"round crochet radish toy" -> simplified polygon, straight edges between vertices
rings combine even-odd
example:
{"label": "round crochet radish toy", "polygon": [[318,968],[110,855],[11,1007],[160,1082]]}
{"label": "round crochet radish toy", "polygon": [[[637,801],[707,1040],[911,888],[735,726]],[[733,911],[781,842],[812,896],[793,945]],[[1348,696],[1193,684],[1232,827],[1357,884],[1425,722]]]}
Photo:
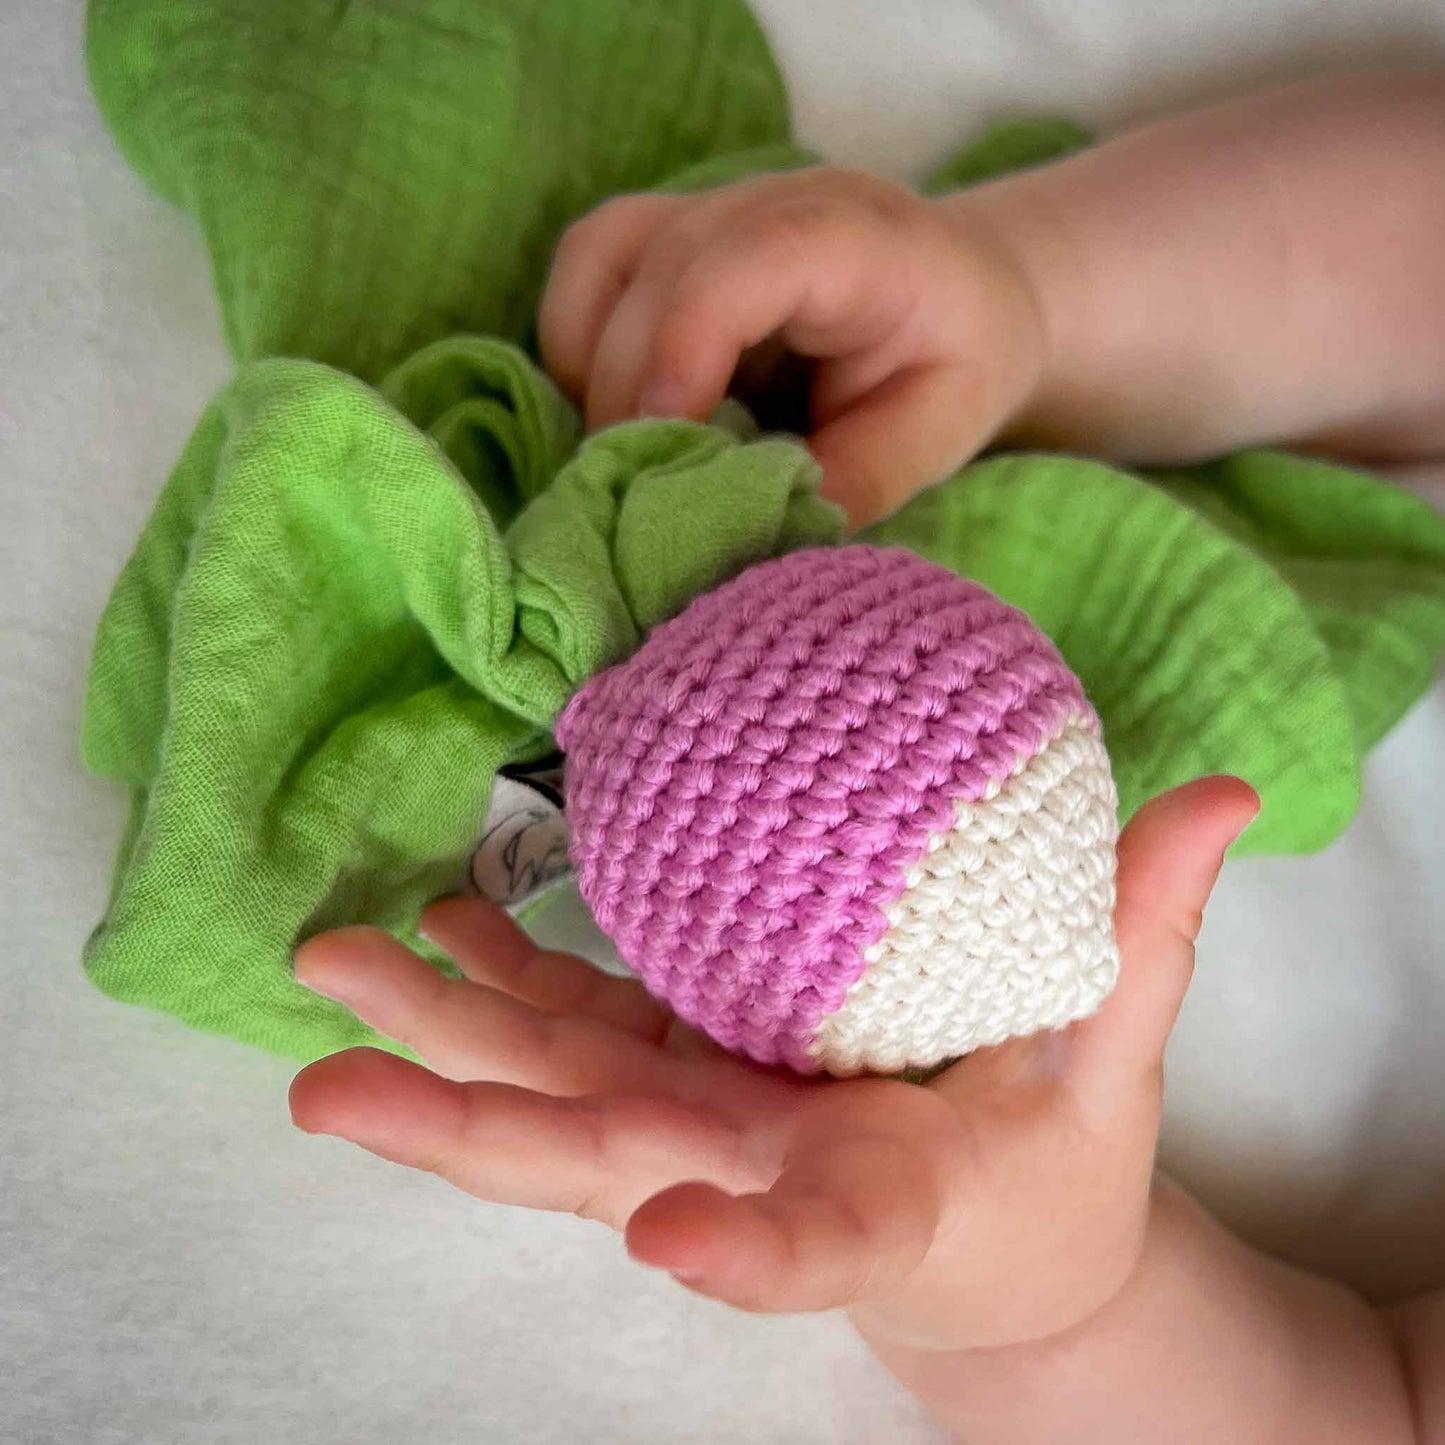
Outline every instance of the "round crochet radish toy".
{"label": "round crochet radish toy", "polygon": [[1068,1023],[1095,1011],[1118,977],[1113,925],[1116,795],[1096,713],[1051,642],[1022,614],[981,587],[906,551],[854,546],[803,551],[755,566],[653,631],[635,656],[591,680],[560,718],[573,858],[581,893],[628,966],[686,1022],[758,1062],[841,1076],[931,1069],[978,1047]]}

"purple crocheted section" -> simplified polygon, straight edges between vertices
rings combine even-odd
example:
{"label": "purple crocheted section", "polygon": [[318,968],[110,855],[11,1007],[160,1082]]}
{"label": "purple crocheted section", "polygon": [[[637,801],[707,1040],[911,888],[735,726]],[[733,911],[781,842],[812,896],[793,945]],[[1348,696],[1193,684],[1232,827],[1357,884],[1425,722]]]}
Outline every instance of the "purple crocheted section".
{"label": "purple crocheted section", "polygon": [[930,834],[954,827],[954,800],[977,800],[1053,739],[1070,716],[1093,716],[1082,689],[1049,640],[1028,619],[981,587],[903,550],[851,547],[802,551],[755,566],[653,631],[633,658],[597,676],[574,697],[559,721],[556,738],[567,754],[566,784],[572,855],[582,895],[628,965],[686,1021],[754,1059],[814,1072],[807,1044],[863,971],[863,952],[888,928],[883,909],[898,897]]}

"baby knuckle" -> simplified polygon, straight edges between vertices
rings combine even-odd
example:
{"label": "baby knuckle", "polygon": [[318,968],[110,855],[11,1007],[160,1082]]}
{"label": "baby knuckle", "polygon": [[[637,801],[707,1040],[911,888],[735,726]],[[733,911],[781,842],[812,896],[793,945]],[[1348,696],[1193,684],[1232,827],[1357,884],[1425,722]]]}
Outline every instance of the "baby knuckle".
{"label": "baby knuckle", "polygon": [[697,255],[700,248],[698,239],[689,234],[664,232],[650,239],[644,247],[634,275],[634,284],[662,287],[669,284],[681,275]]}
{"label": "baby knuckle", "polygon": [[629,223],[648,202],[648,197],[642,193],[629,193],[610,198],[570,222],[560,234],[555,249],[557,260],[569,260],[588,256],[619,226]]}
{"label": "baby knuckle", "polygon": [[606,1223],[612,1223],[616,1211],[608,1195],[607,1183],[613,1171],[608,1127],[604,1111],[596,1098],[577,1098],[572,1101],[571,1120],[575,1161],[582,1175],[582,1184],[579,1195],[568,1211],[580,1218]]}
{"label": "baby knuckle", "polygon": [[584,218],[571,224],[560,235],[554,247],[551,262],[553,273],[567,270],[590,259],[594,252],[591,229]]}
{"label": "baby knuckle", "polygon": [[565,1059],[568,1053],[568,1041],[564,1031],[569,1020],[562,1016],[535,1011],[530,1011],[519,1017],[516,1024],[520,1038],[520,1043],[530,1056],[546,1060]]}
{"label": "baby knuckle", "polygon": [[795,261],[806,261],[816,246],[818,235],[836,212],[836,203],[827,197],[803,194],[781,198],[765,209],[738,218],[732,239],[737,248],[761,256],[776,257],[779,253]]}
{"label": "baby knuckle", "polygon": [[826,185],[832,194],[880,215],[895,216],[912,212],[918,206],[918,196],[906,187],[885,177],[862,170],[848,167],[829,168],[826,178]]}

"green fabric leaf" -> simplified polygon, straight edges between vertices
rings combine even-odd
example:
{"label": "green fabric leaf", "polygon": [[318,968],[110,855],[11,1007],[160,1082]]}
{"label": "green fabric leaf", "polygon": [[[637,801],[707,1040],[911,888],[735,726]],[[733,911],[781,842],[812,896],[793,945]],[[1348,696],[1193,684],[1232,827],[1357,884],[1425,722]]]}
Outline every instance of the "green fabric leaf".
{"label": "green fabric leaf", "polygon": [[1196,776],[1231,771],[1262,794],[1262,813],[1237,845],[1239,852],[1302,852],[1324,846],[1345,827],[1358,805],[1361,753],[1430,681],[1445,645],[1445,523],[1417,498],[1347,470],[1262,450],[1161,478],[1158,486],[1102,465],[1066,457],[1011,453],[980,462],[918,498],[868,534],[871,540],[911,548],[984,583],[1026,612],[1055,640],[1100,713],[1126,819],[1149,797]]}
{"label": "green fabric leaf", "polygon": [[790,132],[786,96],[767,44],[746,6],[731,0],[280,0],[91,0],[86,47],[92,88],[107,124],[133,165],[156,189],[196,216],[205,233],[228,341],[237,360],[286,354],[319,359],[373,381],[426,343],[461,331],[525,339],[555,239],[566,223],[614,193],[658,185],[684,169],[739,151],[758,151],[753,169],[775,164]]}
{"label": "green fabric leaf", "polygon": [[[803,448],[777,439],[743,443],[722,429],[659,420],[614,428],[566,456],[577,426],[566,402],[521,353],[504,343],[470,338],[437,345],[386,379],[379,391],[316,362],[269,360],[245,367],[205,414],[102,618],[86,702],[86,764],[132,785],[135,815],[117,868],[122,884],[85,957],[93,980],[111,994],[300,1058],[378,1038],[346,1012],[294,984],[287,963],[298,942],[323,928],[364,919],[417,944],[416,918],[427,901],[462,884],[496,769],[536,742],[581,680],[633,651],[643,629],[754,560],[839,538],[841,514],[815,497],[817,469]],[[458,407],[488,406],[490,435],[463,449],[465,471],[448,454]],[[480,497],[524,499],[533,496],[505,535]],[[688,529],[672,525],[678,514],[704,519]]]}
{"label": "green fabric leaf", "polygon": [[1360,752],[1378,743],[1434,678],[1445,639],[1445,525],[1433,509],[1407,492],[1348,469],[1278,451],[1254,449],[1201,467],[1149,474],[1152,481],[1269,564],[1298,598],[1340,681]]}

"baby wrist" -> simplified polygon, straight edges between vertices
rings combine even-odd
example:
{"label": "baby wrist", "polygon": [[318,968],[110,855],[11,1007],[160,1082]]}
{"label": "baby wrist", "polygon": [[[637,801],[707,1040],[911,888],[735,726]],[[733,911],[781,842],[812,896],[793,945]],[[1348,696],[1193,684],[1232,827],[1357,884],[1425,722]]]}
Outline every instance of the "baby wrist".
{"label": "baby wrist", "polygon": [[1084,352],[1079,340],[1085,311],[1076,253],[1070,251],[1064,219],[1035,175],[1026,173],[939,198],[937,204],[951,226],[973,246],[984,245],[1001,274],[1026,301],[1030,335],[1027,345],[1036,356],[1029,380],[997,438],[1009,444],[1066,445],[1066,424],[1061,429],[1059,400],[1076,389],[1074,379]]}

